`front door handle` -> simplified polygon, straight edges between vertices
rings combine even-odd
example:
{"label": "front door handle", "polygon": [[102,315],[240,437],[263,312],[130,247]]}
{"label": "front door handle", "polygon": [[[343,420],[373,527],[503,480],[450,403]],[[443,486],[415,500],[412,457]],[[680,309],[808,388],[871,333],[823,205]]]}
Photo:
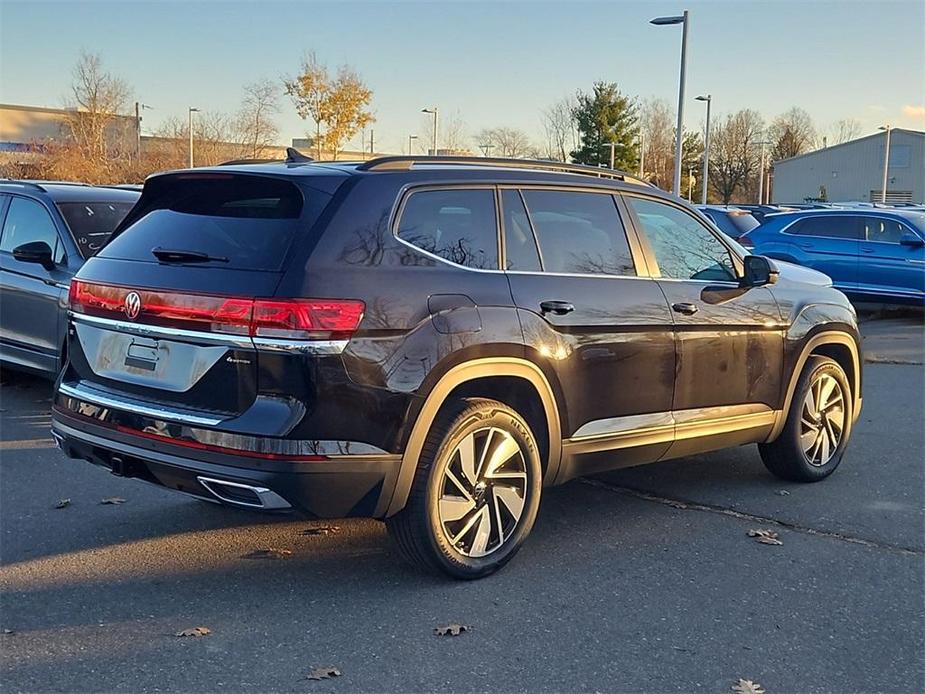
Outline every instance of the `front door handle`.
{"label": "front door handle", "polygon": [[691,303],[681,302],[683,303],[676,303],[672,305],[672,309],[676,312],[685,315],[692,315],[696,313],[699,309],[695,304]]}
{"label": "front door handle", "polygon": [[558,315],[564,315],[574,311],[574,304],[564,301],[541,301],[540,306],[542,313],[552,313]]}
{"label": "front door handle", "polygon": [[805,249],[809,249],[813,248],[813,244],[804,242],[802,243],[797,243],[796,245],[801,248]]}

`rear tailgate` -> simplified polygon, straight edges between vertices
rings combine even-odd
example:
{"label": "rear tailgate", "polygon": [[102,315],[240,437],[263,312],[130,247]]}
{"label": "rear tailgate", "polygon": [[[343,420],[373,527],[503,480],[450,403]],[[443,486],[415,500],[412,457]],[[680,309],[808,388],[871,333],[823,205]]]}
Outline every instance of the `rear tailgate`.
{"label": "rear tailgate", "polygon": [[182,412],[186,420],[212,423],[244,413],[255,401],[258,391],[258,354],[253,342],[255,299],[274,296],[290,248],[298,236],[309,231],[331,195],[281,179],[250,174],[193,172],[158,176],[148,181],[141,200],[107,246],[84,266],[70,289],[72,318],[69,334],[69,363],[60,387],[62,394],[123,409]]}

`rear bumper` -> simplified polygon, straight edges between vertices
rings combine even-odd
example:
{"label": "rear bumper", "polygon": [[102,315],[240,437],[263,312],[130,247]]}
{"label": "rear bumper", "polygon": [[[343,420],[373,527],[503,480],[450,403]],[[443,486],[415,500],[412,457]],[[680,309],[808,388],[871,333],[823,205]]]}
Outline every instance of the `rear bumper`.
{"label": "rear bumper", "polygon": [[267,511],[294,510],[322,518],[358,516],[365,517],[384,517],[386,507],[392,495],[402,456],[389,454],[337,455],[318,460],[302,461],[258,460],[232,454],[193,450],[102,426],[79,416],[73,417],[56,408],[53,414],[52,432],[59,446],[69,457],[84,460],[103,467],[120,476],[135,478],[210,501],[220,501],[229,505]]}

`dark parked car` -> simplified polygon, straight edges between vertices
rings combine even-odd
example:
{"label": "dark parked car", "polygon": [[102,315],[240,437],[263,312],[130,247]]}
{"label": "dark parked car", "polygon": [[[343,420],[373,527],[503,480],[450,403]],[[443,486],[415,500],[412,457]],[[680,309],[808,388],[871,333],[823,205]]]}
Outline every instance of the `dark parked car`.
{"label": "dark parked car", "polygon": [[5,365],[55,376],[63,361],[61,356],[65,341],[67,320],[67,295],[70,281],[86,260],[99,250],[139,197],[139,192],[75,184],[0,180],[0,329],[0,360]]}
{"label": "dark parked car", "polygon": [[837,288],[861,299],[899,301],[925,303],[925,213],[911,210],[862,208],[846,209],[811,210],[769,216],[766,222],[738,241],[759,254],[813,268],[830,276]]}
{"label": "dark parked car", "polygon": [[103,251],[87,263],[72,284],[69,362],[57,382],[52,432],[65,452],[123,475],[233,506],[269,510],[294,509],[321,517],[362,516],[384,519],[402,554],[417,564],[463,578],[483,577],[508,561],[531,532],[543,488],[583,475],[755,442],[768,469],[787,480],[820,481],[838,466],[861,406],[859,342],[854,309],[821,273],[742,254],[686,204],[625,175],[563,164],[491,159],[390,157],[358,164],[284,163],[219,167],[149,177],[140,200]]}
{"label": "dark parked car", "polygon": [[734,207],[718,205],[700,205],[696,208],[710,219],[724,233],[732,239],[737,239],[758,226],[759,222],[750,211]]}

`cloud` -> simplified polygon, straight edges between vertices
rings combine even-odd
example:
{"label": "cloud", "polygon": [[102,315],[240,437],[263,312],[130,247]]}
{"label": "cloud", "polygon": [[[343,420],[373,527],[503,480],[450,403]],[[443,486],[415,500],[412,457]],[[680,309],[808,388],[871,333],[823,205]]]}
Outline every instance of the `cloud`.
{"label": "cloud", "polygon": [[911,119],[920,119],[925,120],[925,105],[905,105],[902,110],[904,116]]}

